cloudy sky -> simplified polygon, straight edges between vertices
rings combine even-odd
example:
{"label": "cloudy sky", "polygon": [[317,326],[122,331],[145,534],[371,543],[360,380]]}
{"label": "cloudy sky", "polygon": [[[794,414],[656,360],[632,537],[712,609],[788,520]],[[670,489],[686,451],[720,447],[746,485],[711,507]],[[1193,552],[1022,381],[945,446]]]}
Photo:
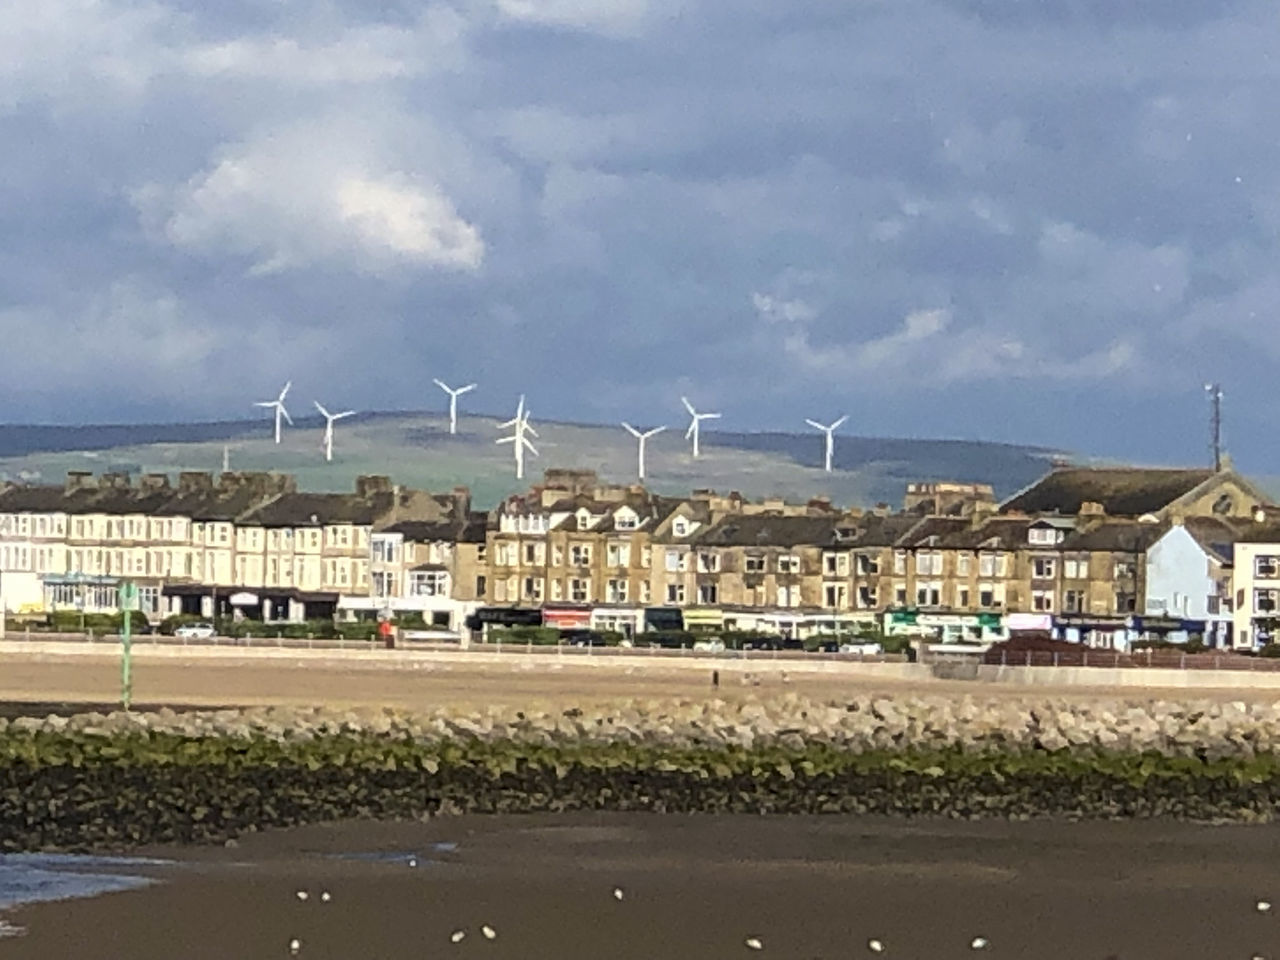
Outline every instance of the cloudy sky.
{"label": "cloudy sky", "polygon": [[1274,55],[1280,8],[1273,0],[621,0],[225,0],[43,0],[0,9],[0,331],[7,361],[0,389],[0,420],[59,422],[241,417],[292,377],[297,399],[379,410],[441,404],[430,378],[481,381],[473,406],[498,412],[527,391],[536,418],[680,423],[679,394],[725,413],[725,429],[789,428],[850,413],[848,431],[867,435],[949,436],[1043,443],[1104,455],[1187,463],[1207,457],[1205,379],[1225,382],[1229,445],[1241,467],[1280,472],[1274,373],[1280,358],[1280,61]]}

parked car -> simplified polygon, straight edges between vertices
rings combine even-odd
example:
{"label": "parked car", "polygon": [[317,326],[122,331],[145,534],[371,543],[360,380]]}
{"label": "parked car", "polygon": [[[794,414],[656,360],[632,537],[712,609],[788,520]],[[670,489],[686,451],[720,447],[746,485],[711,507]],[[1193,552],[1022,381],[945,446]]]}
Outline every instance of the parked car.
{"label": "parked car", "polygon": [[839,652],[849,654],[859,654],[869,656],[883,653],[881,644],[877,642],[866,642],[864,643],[845,643],[840,646]]}
{"label": "parked car", "polygon": [[693,650],[699,652],[708,652],[717,653],[722,652],[726,649],[724,643],[720,639],[700,640],[693,643]]}
{"label": "parked car", "polygon": [[562,640],[568,645],[579,647],[595,647],[608,645],[606,638],[602,633],[592,630],[575,629],[561,631]]}
{"label": "parked car", "polygon": [[176,628],[173,633],[175,637],[186,639],[209,639],[216,636],[216,631],[212,623],[202,622],[185,624]]}

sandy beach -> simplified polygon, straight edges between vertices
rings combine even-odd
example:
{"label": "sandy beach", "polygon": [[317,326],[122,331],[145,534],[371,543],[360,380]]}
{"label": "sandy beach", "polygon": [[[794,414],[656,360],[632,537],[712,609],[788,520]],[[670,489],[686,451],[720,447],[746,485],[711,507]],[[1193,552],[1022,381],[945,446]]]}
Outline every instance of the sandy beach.
{"label": "sandy beach", "polygon": [[976,936],[989,942],[980,955],[1048,960],[1169,960],[1269,956],[1280,941],[1280,916],[1256,910],[1259,898],[1280,897],[1280,828],[1212,827],[1157,823],[1009,823],[891,822],[878,819],[600,816],[447,818],[424,824],[344,824],[257,835],[233,849],[148,850],[146,854],[177,858],[179,866],[150,869],[164,880],[153,887],[90,899],[17,908],[7,918],[28,932],[1,945],[5,957],[74,960],[214,960],[286,957],[296,937],[303,958],[415,958],[452,955],[531,960],[535,958],[709,958],[753,955],[745,940],[758,937],[766,955],[809,959],[870,955],[868,940],[880,940],[887,956],[926,958],[973,957]]}

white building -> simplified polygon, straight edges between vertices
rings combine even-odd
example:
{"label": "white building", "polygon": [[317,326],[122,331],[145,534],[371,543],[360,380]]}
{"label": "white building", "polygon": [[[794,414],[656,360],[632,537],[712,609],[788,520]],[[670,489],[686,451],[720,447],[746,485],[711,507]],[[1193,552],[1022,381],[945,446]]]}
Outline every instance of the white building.
{"label": "white building", "polygon": [[1244,532],[1235,544],[1232,577],[1233,609],[1233,641],[1236,648],[1255,648],[1280,639],[1280,528],[1270,524],[1258,524],[1255,529]]}
{"label": "white building", "polygon": [[1233,542],[1243,528],[1241,524],[1215,518],[1194,517],[1176,521],[1147,551],[1144,619],[1156,617],[1179,622],[1180,629],[1170,630],[1166,635],[1172,642],[1184,642],[1199,634],[1207,645],[1215,647],[1232,646],[1232,585]]}

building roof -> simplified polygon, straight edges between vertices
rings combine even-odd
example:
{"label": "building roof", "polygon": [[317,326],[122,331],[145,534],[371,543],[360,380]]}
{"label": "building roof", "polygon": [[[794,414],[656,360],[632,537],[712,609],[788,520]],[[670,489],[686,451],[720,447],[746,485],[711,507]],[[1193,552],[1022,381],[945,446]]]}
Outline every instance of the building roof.
{"label": "building roof", "polygon": [[1222,563],[1229,564],[1234,562],[1234,543],[1246,534],[1254,524],[1250,521],[1229,519],[1220,517],[1187,517],[1181,523],[1202,548],[1211,554]]}
{"label": "building roof", "polygon": [[1001,508],[1004,512],[1077,514],[1086,502],[1098,503],[1111,516],[1138,516],[1158,512],[1214,476],[1214,471],[1202,469],[1088,468],[1062,468],[1054,470],[1004,503]]}
{"label": "building roof", "polygon": [[1079,551],[1144,552],[1169,530],[1167,524],[1118,519],[1104,521],[1069,534],[1057,547],[1064,552]]}
{"label": "building roof", "polygon": [[836,518],[832,516],[813,517],[766,515],[735,515],[723,518],[695,535],[691,541],[701,546],[773,546],[828,545],[832,542]]}
{"label": "building roof", "polygon": [[1011,551],[1026,546],[1028,542],[1028,531],[1033,521],[1026,517],[1012,517],[992,516],[987,518],[977,526],[970,525],[967,529],[957,531],[944,538],[941,546],[953,548],[978,550],[989,547],[1005,551]]}
{"label": "building roof", "polygon": [[398,522],[379,531],[381,533],[392,533],[401,534],[406,540],[418,542],[457,541],[461,523],[453,519],[443,521],[426,521],[418,520]]}
{"label": "building roof", "polygon": [[371,525],[394,506],[395,493],[379,492],[366,497],[345,493],[284,493],[249,511],[240,521],[246,524],[255,524],[271,527],[300,527],[347,523],[361,525]]}
{"label": "building roof", "polygon": [[971,528],[970,522],[964,519],[940,516],[931,516],[921,519],[900,537],[895,545],[905,547],[928,546],[931,539],[936,538],[939,546],[947,545],[949,539]]}
{"label": "building roof", "polygon": [[921,517],[914,514],[867,514],[856,518],[845,517],[837,518],[833,524],[833,546],[847,548],[868,548],[893,546],[921,522]]}

